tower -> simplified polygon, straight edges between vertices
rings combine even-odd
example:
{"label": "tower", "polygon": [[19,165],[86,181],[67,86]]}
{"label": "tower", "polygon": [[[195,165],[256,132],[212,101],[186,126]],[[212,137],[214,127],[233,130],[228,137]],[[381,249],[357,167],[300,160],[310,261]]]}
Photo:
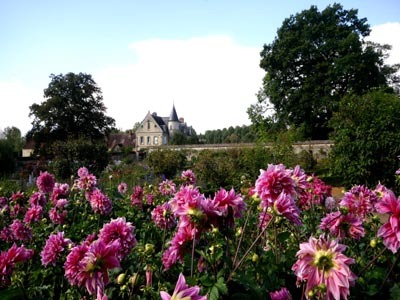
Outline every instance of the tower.
{"label": "tower", "polygon": [[176,111],[174,104],[173,103],[173,107],[169,117],[168,123],[168,127],[170,136],[173,136],[174,133],[180,130],[179,126],[180,128],[179,124],[180,124]]}

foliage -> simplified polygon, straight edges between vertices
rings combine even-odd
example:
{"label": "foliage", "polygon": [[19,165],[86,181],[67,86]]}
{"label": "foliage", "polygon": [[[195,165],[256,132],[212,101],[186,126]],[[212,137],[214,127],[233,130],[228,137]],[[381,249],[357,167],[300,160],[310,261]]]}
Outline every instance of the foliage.
{"label": "foliage", "polygon": [[148,153],[146,160],[146,162],[149,167],[155,176],[163,176],[167,178],[172,178],[176,175],[178,171],[183,170],[186,163],[186,156],[184,152],[180,151],[162,149],[158,149]]}
{"label": "foliage", "polygon": [[15,156],[20,156],[22,151],[23,145],[24,140],[21,135],[21,131],[18,128],[14,127],[6,127],[4,130],[4,135],[6,140],[10,142],[13,145],[14,149],[14,153],[17,155]]}
{"label": "foliage", "polygon": [[[385,65],[383,59],[391,46],[365,42],[364,38],[369,35],[370,29],[365,18],[358,18],[356,9],[344,10],[341,4],[334,4],[319,12],[315,5],[284,20],[273,42],[263,47],[260,65],[266,72],[263,89],[259,94],[258,103],[250,107],[248,112],[254,124],[263,125],[263,121],[267,120],[267,130],[271,120],[281,128],[289,125],[298,126],[304,125],[304,137],[314,139],[326,139],[330,130],[328,123],[332,115],[336,111],[341,98],[349,93],[361,94],[376,87],[386,87],[390,83],[397,83],[398,79],[395,75],[399,65],[390,66]],[[275,116],[263,115],[269,107],[269,102],[273,105]]]}
{"label": "foliage", "polygon": [[[99,152],[100,149],[104,149],[103,145],[115,122],[111,117],[106,116],[101,89],[96,84],[91,75],[82,73],[77,74],[69,73],[67,75],[50,75],[51,81],[48,87],[44,91],[44,96],[46,100],[40,104],[33,103],[30,107],[30,116],[34,117],[32,129],[28,132],[27,137],[35,139],[36,151],[45,158],[62,159],[57,163],[61,169],[57,172],[64,175],[71,172],[73,168],[72,164],[78,164],[81,157],[85,160],[88,156],[85,153],[88,149],[86,142],[94,144],[98,143],[101,145],[95,150],[96,156],[91,160],[102,160],[107,157],[106,151]],[[68,147],[64,152],[68,152],[67,157],[61,158],[57,151],[60,150],[61,143],[67,143]],[[104,165],[102,161],[95,168]],[[81,141],[83,144],[78,146]]]}
{"label": "foliage", "polygon": [[[387,249],[388,243],[379,233],[387,218],[376,214],[376,210],[382,211],[386,196],[397,202],[381,185],[372,191],[364,186],[356,186],[332,203],[330,188],[316,177],[307,175],[299,169],[287,169],[282,165],[268,165],[261,175],[242,182],[239,193],[217,189],[215,194],[205,198],[194,184],[188,185],[180,175],[168,184],[177,188],[163,191],[158,184],[141,186],[143,193],[129,192],[133,186],[124,191],[119,189],[124,170],[116,168],[113,172],[114,176],[102,187],[95,185],[96,178],[80,170],[69,189],[60,183],[54,186],[52,192],[40,194],[36,191],[11,194],[1,199],[0,240],[2,263],[7,265],[0,272],[0,299],[95,299],[103,294],[109,299],[160,299],[160,291],[172,293],[179,274],[184,274],[188,287],[180,285],[181,289],[198,286],[198,292],[210,299],[270,299],[269,293],[285,287],[291,294],[293,299],[327,299],[327,292],[332,292],[332,283],[315,285],[304,295],[305,281],[296,280],[294,271],[300,244],[304,244],[314,237],[323,236],[348,247],[344,248],[328,248],[316,253],[310,267],[317,268],[321,263],[328,267],[322,271],[330,275],[337,267],[345,273],[343,255],[349,258],[350,273],[341,280],[350,281],[350,287],[341,287],[343,293],[350,292],[349,299],[395,299],[399,293],[400,267],[399,256]],[[84,273],[92,266],[86,262],[91,256],[85,256],[77,267],[90,284],[78,286],[66,278],[65,261],[78,246],[96,244],[101,240],[107,226],[118,221],[133,227],[135,240],[125,240],[126,235],[122,234],[111,243],[125,249],[126,256],[119,256],[120,267],[105,269],[103,255],[117,255],[110,252],[99,253],[91,272]],[[95,212],[91,195],[98,189],[112,201],[112,210],[107,214]],[[42,256],[51,236],[60,232],[74,243],[53,248],[54,256]],[[299,209],[299,215],[282,207],[275,195],[281,195],[291,190],[295,200],[291,205]],[[178,232],[189,226],[189,239],[179,244],[179,251],[166,256]],[[52,212],[58,200],[67,201],[68,205],[61,209],[67,212],[64,222],[56,223]],[[14,262],[9,260],[13,254],[10,250],[13,246],[34,249],[33,255],[19,256]],[[170,211],[154,212],[166,203],[172,206],[181,203],[186,208],[177,214]],[[333,214],[339,218],[356,217],[360,222],[341,223],[333,217],[331,226],[325,219]],[[29,213],[36,204],[43,208],[43,216]],[[16,220],[26,220],[23,232],[15,229]],[[163,218],[171,220],[170,227],[159,227]],[[173,260],[177,259],[170,267],[165,267],[166,260]],[[38,181],[38,190],[43,190],[44,181]],[[389,212],[388,217],[398,220],[399,216]],[[265,207],[267,201],[275,201],[274,206]],[[261,180],[262,176],[271,176],[272,181]],[[91,283],[100,294],[91,293]],[[358,277],[354,283],[350,280],[353,273]],[[267,213],[268,219],[261,218],[261,213]],[[44,264],[49,258],[54,264]],[[333,265],[325,262],[336,259]]]}
{"label": "foliage", "polygon": [[5,139],[0,139],[0,176],[2,176],[10,174],[15,171],[16,165],[16,158],[17,158],[15,154],[14,145],[9,141]]}
{"label": "foliage", "polygon": [[398,112],[400,111],[400,99],[398,95],[389,94],[382,91],[374,91],[361,96],[351,95],[344,98],[340,105],[339,110],[334,116],[331,123],[334,130],[333,138],[334,146],[331,153],[332,157],[332,167],[335,174],[342,177],[343,182],[346,186],[350,186],[357,182],[369,185],[377,184],[379,180],[390,187],[394,187],[394,179],[393,175],[399,166],[399,162],[395,160],[400,154],[400,117]]}
{"label": "foliage", "polygon": [[236,127],[230,126],[229,128],[225,128],[216,130],[208,130],[203,134],[199,135],[199,139],[201,143],[208,144],[236,143],[248,143],[256,141],[253,130],[252,126],[241,125],[243,126],[234,126]]}
{"label": "foliage", "polygon": [[199,143],[198,139],[197,134],[193,131],[191,135],[187,135],[181,132],[177,131],[176,133],[175,131],[172,137],[169,141],[169,144],[172,145],[184,145],[197,144]]}

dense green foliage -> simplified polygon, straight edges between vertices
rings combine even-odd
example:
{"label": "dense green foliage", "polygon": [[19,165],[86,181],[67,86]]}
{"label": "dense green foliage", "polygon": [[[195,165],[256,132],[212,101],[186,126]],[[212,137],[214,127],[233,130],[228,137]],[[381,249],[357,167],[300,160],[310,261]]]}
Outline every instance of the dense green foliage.
{"label": "dense green foliage", "polygon": [[244,126],[234,126],[236,127],[231,126],[227,128],[220,129],[214,130],[208,130],[203,134],[199,135],[199,139],[201,143],[208,144],[234,143],[250,143],[256,141],[254,130],[251,126],[242,125]]}
{"label": "dense green foliage", "polygon": [[0,139],[0,176],[2,176],[10,174],[15,171],[16,165],[16,156],[14,152],[14,148],[12,143],[9,141],[5,139]]}
{"label": "dense green foliage", "polygon": [[162,176],[167,178],[171,178],[175,177],[180,170],[184,169],[186,162],[186,157],[183,151],[168,150],[156,149],[158,150],[151,151],[146,158],[146,162],[149,168],[154,175],[159,177]]}
{"label": "dense green foliage", "polygon": [[[55,173],[64,174],[70,174],[81,158],[85,161],[89,155],[97,155],[91,157],[92,162],[99,159],[100,163],[94,166],[94,170],[100,169],[106,165],[103,161],[107,157],[106,138],[115,124],[115,120],[105,115],[106,109],[103,103],[102,92],[90,75],[82,73],[77,74],[71,73],[64,75],[50,75],[51,81],[47,89],[44,90],[44,96],[46,100],[40,104],[34,104],[30,106],[30,116],[34,116],[33,127],[26,137],[35,139],[37,153],[47,158],[62,159],[54,165],[60,164],[61,170]],[[96,144],[96,150],[91,152],[86,151],[90,148],[86,144]],[[66,143],[62,153],[67,155],[63,158],[59,152],[61,143]],[[81,146],[77,144],[84,142]]]}
{"label": "dense green foliage", "polygon": [[346,186],[350,186],[356,183],[361,183],[371,185],[377,184],[379,181],[392,187],[394,186],[394,173],[399,167],[399,163],[398,158],[400,154],[400,99],[398,95],[388,94],[382,91],[375,91],[361,96],[351,95],[344,98],[341,103],[338,111],[334,116],[331,122],[334,132],[333,136],[334,144],[332,152],[332,167],[336,175],[341,177],[343,182]]}
{"label": "dense green foliage", "polygon": [[[266,72],[263,89],[259,94],[258,103],[249,107],[249,115],[254,123],[261,124],[263,120],[278,122],[283,129],[288,126],[303,127],[305,139],[326,139],[330,130],[328,124],[333,112],[337,110],[338,105],[342,97],[350,93],[362,94],[376,87],[387,87],[388,83],[393,83],[398,80],[394,75],[398,67],[385,65],[383,59],[390,46],[369,43],[364,41],[365,37],[369,35],[370,29],[365,18],[358,18],[356,9],[345,10],[340,4],[334,4],[319,12],[316,5],[284,20],[282,26],[278,29],[276,37],[272,43],[265,45],[262,52],[260,65]],[[270,102],[273,106],[275,115],[266,114]]]}

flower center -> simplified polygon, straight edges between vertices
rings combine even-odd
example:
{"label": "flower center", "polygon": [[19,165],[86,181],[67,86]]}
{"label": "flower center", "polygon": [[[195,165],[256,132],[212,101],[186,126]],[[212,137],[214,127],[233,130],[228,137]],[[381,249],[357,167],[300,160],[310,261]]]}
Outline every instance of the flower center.
{"label": "flower center", "polygon": [[322,270],[327,271],[333,267],[334,266],[332,254],[328,251],[325,251],[321,250],[317,252],[314,259],[314,265],[318,267],[319,270]]}

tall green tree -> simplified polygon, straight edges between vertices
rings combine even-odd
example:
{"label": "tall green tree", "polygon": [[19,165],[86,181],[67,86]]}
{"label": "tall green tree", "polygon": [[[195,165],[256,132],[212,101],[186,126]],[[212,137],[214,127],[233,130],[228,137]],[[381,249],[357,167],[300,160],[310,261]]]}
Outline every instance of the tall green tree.
{"label": "tall green tree", "polygon": [[330,122],[334,130],[332,137],[334,144],[332,151],[332,167],[334,174],[342,179],[344,184],[349,187],[355,184],[365,184],[373,188],[379,181],[383,184],[393,187],[395,178],[395,171],[399,168],[400,142],[400,97],[397,95],[386,93],[382,91],[374,91],[361,96],[353,95],[346,96],[341,102],[339,109],[334,115]]}
{"label": "tall green tree", "polygon": [[[51,81],[48,87],[44,91],[44,95],[45,101],[40,104],[33,103],[30,107],[30,116],[34,117],[32,124],[32,129],[28,132],[27,137],[35,139],[36,145],[36,150],[39,154],[49,158],[55,158],[57,154],[54,149],[58,149],[57,143],[64,142],[66,146],[70,145],[74,148],[67,152],[70,154],[74,152],[74,157],[70,157],[71,160],[79,161],[80,156],[84,154],[76,149],[84,149],[87,147],[77,147],[76,144],[83,140],[100,145],[105,145],[99,149],[106,149],[106,138],[115,125],[114,119],[106,115],[106,108],[103,102],[103,98],[101,90],[93,79],[91,75],[83,73],[76,74],[72,73],[66,74],[50,75]],[[107,157],[107,150],[98,153],[99,162],[104,160],[99,158]],[[65,167],[73,173],[72,165]],[[99,169],[104,166],[98,166]],[[92,160],[96,160],[95,156]]]}
{"label": "tall green tree", "polygon": [[384,58],[391,46],[368,43],[363,39],[370,34],[370,28],[365,18],[359,18],[357,9],[344,10],[341,4],[333,4],[320,12],[315,5],[284,20],[273,42],[263,46],[260,65],[266,72],[263,82],[263,97],[259,97],[258,103],[250,108],[249,115],[259,122],[268,116],[259,117],[267,107],[269,102],[273,106],[277,121],[282,126],[304,126],[304,137],[314,139],[326,139],[330,130],[328,122],[342,97],[350,93],[362,94],[377,87],[387,87],[389,82],[394,83],[399,81],[394,75],[399,66],[389,66],[384,63]]}

